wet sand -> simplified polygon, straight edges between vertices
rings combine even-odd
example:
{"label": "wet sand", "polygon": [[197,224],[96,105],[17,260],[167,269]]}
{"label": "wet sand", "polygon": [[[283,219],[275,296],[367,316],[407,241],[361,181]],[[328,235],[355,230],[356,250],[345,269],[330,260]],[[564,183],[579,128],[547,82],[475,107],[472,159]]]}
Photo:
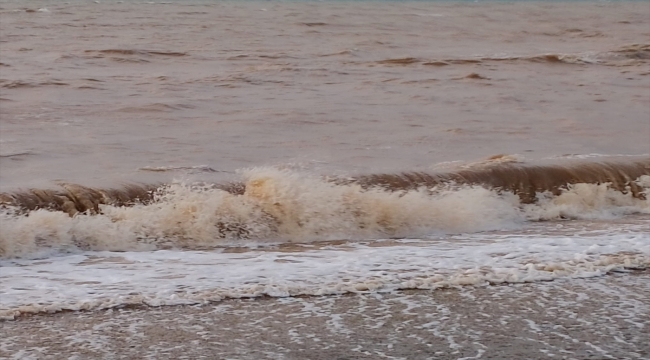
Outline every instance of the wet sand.
{"label": "wet sand", "polygon": [[647,270],[588,279],[574,279],[540,283],[483,287],[468,287],[431,291],[415,291],[337,296],[230,300],[203,306],[176,306],[30,316],[0,323],[0,358],[16,359],[261,359],[515,359],[647,359],[650,355],[647,333],[650,322],[650,274]]}

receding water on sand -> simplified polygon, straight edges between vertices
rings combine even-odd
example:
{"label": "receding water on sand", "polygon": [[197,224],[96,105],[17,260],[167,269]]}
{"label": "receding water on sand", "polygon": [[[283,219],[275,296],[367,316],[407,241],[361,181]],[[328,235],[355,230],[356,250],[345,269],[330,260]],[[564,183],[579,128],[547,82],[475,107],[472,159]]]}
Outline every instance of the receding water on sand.
{"label": "receding water on sand", "polygon": [[66,313],[50,316],[23,317],[17,321],[3,324],[0,348],[16,354],[16,358],[38,358],[45,352],[52,358],[75,356],[83,358],[101,358],[119,354],[125,358],[158,358],[325,359],[340,358],[371,359],[382,358],[405,359],[512,358],[543,359],[554,357],[572,359],[602,358],[635,359],[646,358],[650,352],[644,331],[650,321],[647,299],[650,295],[646,272],[634,272],[598,278],[562,280],[551,282],[507,286],[469,287],[447,290],[357,294],[349,296],[292,297],[279,299],[229,300],[206,306],[166,307],[144,312],[136,307],[94,312]]}

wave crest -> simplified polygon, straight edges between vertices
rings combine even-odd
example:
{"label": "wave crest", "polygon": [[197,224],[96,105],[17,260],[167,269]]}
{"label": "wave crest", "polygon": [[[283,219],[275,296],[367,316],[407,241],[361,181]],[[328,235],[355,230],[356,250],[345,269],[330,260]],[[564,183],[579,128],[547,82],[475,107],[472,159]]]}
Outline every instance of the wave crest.
{"label": "wave crest", "polygon": [[218,185],[192,185],[176,183],[158,187],[134,186],[118,190],[100,190],[64,183],[64,191],[40,190],[2,196],[5,208],[1,215],[0,257],[40,256],[53,251],[100,250],[146,250],[166,248],[198,249],[222,246],[242,240],[304,242],[323,240],[420,236],[433,233],[460,233],[510,228],[524,222],[565,218],[601,218],[633,213],[650,213],[650,202],[646,197],[650,184],[648,160],[624,164],[589,163],[567,167],[498,166],[436,175],[420,173],[372,175],[347,179],[318,177],[288,170],[257,168],[243,173],[244,182]]}

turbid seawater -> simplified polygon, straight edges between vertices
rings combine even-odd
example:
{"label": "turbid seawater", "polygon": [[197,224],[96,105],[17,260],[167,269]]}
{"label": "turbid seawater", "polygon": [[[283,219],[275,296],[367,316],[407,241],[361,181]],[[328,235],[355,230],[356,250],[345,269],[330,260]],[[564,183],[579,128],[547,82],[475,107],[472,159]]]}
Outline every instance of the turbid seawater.
{"label": "turbid seawater", "polygon": [[648,327],[647,270],[650,262],[650,5],[646,2],[242,2],[0,1],[0,336],[0,358],[319,358],[642,358],[650,356],[642,339]]}

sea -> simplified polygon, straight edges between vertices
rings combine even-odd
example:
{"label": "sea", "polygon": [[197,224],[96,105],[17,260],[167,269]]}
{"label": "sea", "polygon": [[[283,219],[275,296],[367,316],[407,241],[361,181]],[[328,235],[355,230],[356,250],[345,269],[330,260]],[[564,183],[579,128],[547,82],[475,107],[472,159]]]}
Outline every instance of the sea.
{"label": "sea", "polygon": [[480,288],[495,295],[512,285],[552,283],[567,289],[584,280],[621,276],[631,282],[648,283],[648,275],[635,276],[650,265],[650,1],[135,1],[33,1],[1,0],[0,9],[0,315],[4,327],[26,317],[129,308],[146,309],[182,305],[206,306],[234,299],[269,299],[281,306],[289,299],[393,295],[412,290],[432,292]]}

